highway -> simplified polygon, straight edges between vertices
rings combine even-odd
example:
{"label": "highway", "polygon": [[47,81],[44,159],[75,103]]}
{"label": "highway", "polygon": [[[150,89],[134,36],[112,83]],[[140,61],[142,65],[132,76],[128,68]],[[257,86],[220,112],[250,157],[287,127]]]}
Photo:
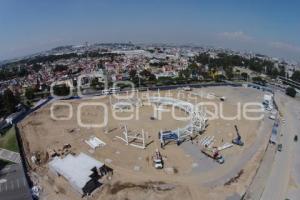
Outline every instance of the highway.
{"label": "highway", "polygon": [[[299,189],[300,183],[300,177],[299,166],[297,170],[297,165],[299,165],[299,160],[300,150],[299,145],[300,141],[294,143],[294,135],[297,134],[300,136],[300,99],[293,99],[279,92],[276,92],[275,97],[276,101],[283,116],[281,120],[282,125],[280,134],[279,135],[278,141],[283,144],[282,152],[277,152],[275,156],[274,162],[271,168],[271,173],[268,179],[263,193],[261,199],[264,200],[283,200],[287,198],[294,199],[300,199],[300,193]],[[291,183],[294,183],[292,188]]]}

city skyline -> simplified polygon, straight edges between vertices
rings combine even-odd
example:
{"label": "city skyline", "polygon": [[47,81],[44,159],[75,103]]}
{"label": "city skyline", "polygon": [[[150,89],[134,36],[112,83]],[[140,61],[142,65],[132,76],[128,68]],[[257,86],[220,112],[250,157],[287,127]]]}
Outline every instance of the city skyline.
{"label": "city skyline", "polygon": [[221,47],[241,51],[252,51],[278,57],[300,61],[300,40],[298,36],[300,32],[299,20],[300,14],[296,12],[300,4],[296,1],[282,2],[262,1],[240,2],[232,0],[224,2],[192,1],[185,2],[181,1],[154,1],[150,2],[142,1],[103,1],[60,1],[42,2],[33,0],[24,2],[3,0],[0,4],[0,26],[1,30],[0,37],[0,61],[39,52],[58,46],[72,44],[83,44],[86,40],[90,43],[101,42],[126,42],[130,41],[134,43],[171,43],[182,44],[191,43],[199,45]]}

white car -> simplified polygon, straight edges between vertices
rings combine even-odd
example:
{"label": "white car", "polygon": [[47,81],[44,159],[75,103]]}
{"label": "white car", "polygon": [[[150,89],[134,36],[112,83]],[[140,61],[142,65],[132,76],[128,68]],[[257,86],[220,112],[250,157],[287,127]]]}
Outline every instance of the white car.
{"label": "white car", "polygon": [[270,107],[270,106],[265,109],[268,111],[272,111],[273,109],[273,107]]}
{"label": "white car", "polygon": [[105,95],[109,95],[110,94],[110,90],[106,89],[104,90],[102,90],[102,94]]}
{"label": "white car", "polygon": [[183,87],[183,90],[186,91],[192,91],[192,87],[191,89],[188,85],[187,87]]}
{"label": "white car", "polygon": [[276,116],[275,118],[275,115],[271,115],[270,114],[269,119],[275,120]]}
{"label": "white car", "polygon": [[162,169],[163,168],[163,164],[161,159],[157,159],[157,161],[155,158],[154,163],[154,167],[157,169]]}

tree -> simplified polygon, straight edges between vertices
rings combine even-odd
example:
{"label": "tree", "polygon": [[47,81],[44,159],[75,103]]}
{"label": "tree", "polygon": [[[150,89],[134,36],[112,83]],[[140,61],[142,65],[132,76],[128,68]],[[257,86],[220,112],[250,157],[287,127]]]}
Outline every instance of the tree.
{"label": "tree", "polygon": [[134,69],[133,69],[129,71],[129,75],[131,80],[132,80],[136,77],[137,73],[138,72]]}
{"label": "tree", "polygon": [[276,78],[279,74],[280,73],[277,68],[274,67],[271,71],[271,74],[269,74],[272,78]]}
{"label": "tree", "polygon": [[266,82],[265,80],[260,77],[253,77],[252,80],[254,83],[265,86]]}
{"label": "tree", "polygon": [[232,79],[234,75],[233,72],[233,68],[231,67],[226,67],[225,70],[226,76],[230,81]]}
{"label": "tree", "polygon": [[225,80],[226,78],[224,75],[220,74],[221,75],[216,75],[214,78],[215,81],[217,82],[221,82]]}
{"label": "tree", "polygon": [[91,87],[96,90],[103,90],[104,88],[104,83],[103,82],[99,82],[98,78],[96,77],[94,78],[93,78],[90,84]]}
{"label": "tree", "polygon": [[283,65],[279,65],[279,75],[281,76],[285,76],[286,72],[285,71],[285,66]]}
{"label": "tree", "polygon": [[295,71],[291,77],[291,79],[295,81],[300,82],[300,71],[298,70],[296,71]]}
{"label": "tree", "polygon": [[60,72],[68,70],[68,66],[64,65],[56,65],[53,70],[55,72]]}
{"label": "tree", "polygon": [[156,81],[156,76],[155,75],[151,73],[151,75],[150,75],[148,80],[151,81]]}
{"label": "tree", "polygon": [[30,87],[31,88],[26,88],[25,93],[25,97],[30,100],[34,99],[35,97],[35,90],[34,89]]}
{"label": "tree", "polygon": [[241,73],[242,78],[245,80],[249,79],[248,78],[248,74],[246,72],[242,72],[244,73]]}
{"label": "tree", "polygon": [[12,91],[10,89],[6,89],[3,94],[2,101],[4,107],[4,111],[5,113],[3,114],[10,114],[16,111],[16,106],[18,105],[19,101],[18,97],[14,95]]}
{"label": "tree", "polygon": [[105,69],[105,67],[103,61],[102,60],[98,63],[97,67],[100,69]]}
{"label": "tree", "polygon": [[188,68],[180,71],[179,72],[179,76],[180,78],[189,79],[191,75],[191,70],[189,70]]}
{"label": "tree", "polygon": [[60,96],[66,96],[70,94],[70,86],[69,88],[66,84],[62,84],[60,85],[56,85],[53,87],[53,91],[55,95]]}
{"label": "tree", "polygon": [[37,72],[43,67],[39,64],[33,64],[32,69],[36,72]]}
{"label": "tree", "polygon": [[19,70],[18,75],[19,77],[23,77],[28,75],[28,72],[26,68],[23,67]]}
{"label": "tree", "polygon": [[140,72],[140,75],[144,77],[148,77],[147,78],[151,76],[152,73],[146,69],[144,69],[144,70]]}
{"label": "tree", "polygon": [[294,88],[290,87],[289,86],[286,90],[286,95],[293,97],[297,96],[296,95],[296,90]]}

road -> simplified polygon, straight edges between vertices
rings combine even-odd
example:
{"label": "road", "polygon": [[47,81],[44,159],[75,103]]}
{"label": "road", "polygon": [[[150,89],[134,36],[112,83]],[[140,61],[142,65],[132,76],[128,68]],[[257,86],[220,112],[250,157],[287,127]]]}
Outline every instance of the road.
{"label": "road", "polygon": [[13,164],[7,166],[0,171],[0,199],[7,200],[28,200],[32,199],[31,196],[27,182],[22,168],[20,164]]}
{"label": "road", "polygon": [[[300,100],[288,97],[284,94],[278,92],[275,95],[276,102],[278,103],[279,109],[283,114],[281,132],[282,136],[279,135],[279,142],[283,144],[282,152],[277,152],[275,156],[274,162],[271,169],[271,173],[268,179],[263,193],[261,199],[264,200],[283,200],[291,196],[291,199],[300,199],[300,194],[299,190],[300,182],[299,161],[300,149],[299,147],[296,148],[297,143],[293,141],[294,135],[299,134],[300,126]],[[291,182],[294,182],[294,187],[291,187]],[[292,181],[289,177],[293,177]]]}

